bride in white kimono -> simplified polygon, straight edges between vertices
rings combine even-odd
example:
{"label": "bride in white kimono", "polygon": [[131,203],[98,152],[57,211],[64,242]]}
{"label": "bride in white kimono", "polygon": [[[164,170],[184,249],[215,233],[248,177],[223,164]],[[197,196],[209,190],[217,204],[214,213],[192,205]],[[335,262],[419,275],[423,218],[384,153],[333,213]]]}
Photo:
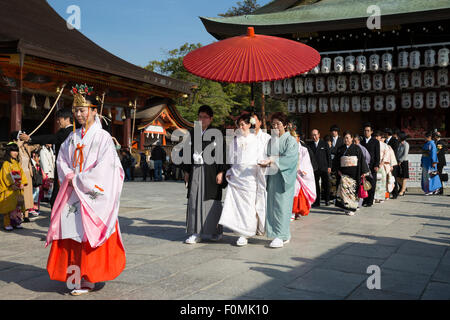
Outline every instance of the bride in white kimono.
{"label": "bride in white kimono", "polygon": [[250,131],[252,118],[249,115],[242,115],[238,120],[238,124],[239,128],[236,132],[228,148],[228,163],[232,164],[226,175],[228,186],[221,216],[219,224],[227,227],[240,235],[236,243],[239,246],[245,246],[248,242],[247,238],[255,235],[264,233],[265,223],[265,210],[257,209],[257,191],[260,187],[261,182],[258,178],[262,173],[258,171],[266,170],[258,166],[258,161],[263,160],[264,156],[264,150],[259,150],[263,147],[258,141],[257,136]]}

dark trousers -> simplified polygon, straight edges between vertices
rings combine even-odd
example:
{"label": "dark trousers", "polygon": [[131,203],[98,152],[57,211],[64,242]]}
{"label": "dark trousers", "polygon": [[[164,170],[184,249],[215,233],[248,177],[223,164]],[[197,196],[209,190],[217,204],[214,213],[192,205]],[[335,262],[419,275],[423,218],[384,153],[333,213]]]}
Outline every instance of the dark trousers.
{"label": "dark trousers", "polygon": [[394,176],[395,185],[394,183],[394,188],[391,193],[394,199],[397,198],[400,190],[400,187],[397,181],[397,178],[399,174],[399,169],[400,169],[398,165],[393,167],[392,175]]}
{"label": "dark trousers", "polygon": [[149,169],[146,167],[141,167],[142,177],[143,175],[143,181],[146,181],[148,174]]}
{"label": "dark trousers", "polygon": [[319,182],[319,180],[321,180],[322,186],[322,190],[324,194],[323,197],[326,202],[330,202],[330,192],[329,185],[330,187],[328,171],[324,171],[318,170],[314,172],[316,187],[316,199],[314,203],[314,205],[320,205],[321,195],[321,190]]}
{"label": "dark trousers", "polygon": [[[440,164],[437,165],[437,170],[440,176],[440,178],[443,172],[444,165]],[[442,186],[439,190],[439,194],[441,194],[442,195],[444,191],[444,182],[443,183],[441,180]]]}
{"label": "dark trousers", "polygon": [[373,179],[371,179],[372,188],[368,191],[368,197],[363,200],[363,205],[369,205],[369,206],[373,205],[374,200],[374,196],[376,187],[376,182],[377,172],[372,168],[371,167],[371,172]]}

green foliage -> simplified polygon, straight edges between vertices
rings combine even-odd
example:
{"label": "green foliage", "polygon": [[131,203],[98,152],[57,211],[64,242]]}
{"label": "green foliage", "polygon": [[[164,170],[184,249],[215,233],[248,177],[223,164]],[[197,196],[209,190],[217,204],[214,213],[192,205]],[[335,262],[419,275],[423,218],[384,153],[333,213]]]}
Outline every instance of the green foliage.
{"label": "green foliage", "polygon": [[234,16],[247,15],[253,13],[256,9],[260,8],[260,6],[257,2],[257,0],[246,0],[242,1],[238,1],[235,6],[229,9],[226,13],[220,14],[219,15],[219,16],[224,17],[230,17]]}

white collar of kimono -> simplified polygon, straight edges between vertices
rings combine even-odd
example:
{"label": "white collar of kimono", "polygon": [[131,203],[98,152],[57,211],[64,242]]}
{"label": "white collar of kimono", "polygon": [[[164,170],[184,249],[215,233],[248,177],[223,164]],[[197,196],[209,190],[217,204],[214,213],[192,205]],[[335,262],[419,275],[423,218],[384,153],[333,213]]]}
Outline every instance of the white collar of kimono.
{"label": "white collar of kimono", "polygon": [[77,146],[78,141],[85,145],[89,143],[97,130],[102,129],[102,126],[99,118],[96,114],[94,123],[90,126],[83,137],[81,135],[83,128],[77,129],[75,134],[74,139],[75,146]]}

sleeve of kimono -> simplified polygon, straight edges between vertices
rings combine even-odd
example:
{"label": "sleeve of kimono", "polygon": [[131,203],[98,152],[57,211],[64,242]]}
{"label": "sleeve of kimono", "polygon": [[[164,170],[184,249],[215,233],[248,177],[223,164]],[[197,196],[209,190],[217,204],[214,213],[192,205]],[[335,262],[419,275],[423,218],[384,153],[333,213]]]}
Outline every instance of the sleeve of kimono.
{"label": "sleeve of kimono", "polygon": [[69,144],[70,139],[67,139],[61,146],[60,151],[58,155],[57,162],[57,167],[58,177],[60,184],[61,185],[62,185],[67,175],[71,174],[75,173],[74,172],[70,158],[69,151]]}
{"label": "sleeve of kimono", "polygon": [[192,164],[192,149],[193,141],[192,143],[193,136],[193,132],[191,129],[188,134],[189,134],[189,136],[184,143],[182,150],[180,151],[180,155],[184,158],[186,153],[190,155],[187,159],[188,163],[183,160],[182,168],[185,172],[189,173],[191,172]]}
{"label": "sleeve of kimono", "polygon": [[0,171],[0,179],[3,181],[0,181],[0,193],[2,193],[6,191],[13,183],[10,173],[11,171],[11,166],[8,161],[5,161],[2,166],[1,170]]}
{"label": "sleeve of kimono", "polygon": [[375,144],[375,150],[374,159],[373,164],[374,162],[374,167],[379,167],[380,165],[380,143],[379,141],[375,139],[376,143]]}
{"label": "sleeve of kimono", "polygon": [[435,145],[431,144],[430,145],[430,150],[431,148],[430,156],[432,161],[430,162],[434,163],[438,163],[439,162],[437,156],[437,149]]}
{"label": "sleeve of kimono", "polygon": [[20,165],[21,179],[21,183],[23,186],[28,185],[28,181],[25,173],[24,172],[22,167]]}
{"label": "sleeve of kimono", "polygon": [[370,172],[369,168],[366,161],[362,151],[363,150],[359,149],[358,156],[358,162],[360,165],[361,170],[361,174],[365,174],[369,172]]}
{"label": "sleeve of kimono", "polygon": [[280,157],[277,158],[276,164],[279,170],[283,177],[284,181],[287,181],[287,176],[292,170],[297,168],[298,158],[299,160],[298,151],[297,141],[293,138],[289,137],[286,141],[284,146],[279,148],[282,149],[282,153],[280,149]]}

